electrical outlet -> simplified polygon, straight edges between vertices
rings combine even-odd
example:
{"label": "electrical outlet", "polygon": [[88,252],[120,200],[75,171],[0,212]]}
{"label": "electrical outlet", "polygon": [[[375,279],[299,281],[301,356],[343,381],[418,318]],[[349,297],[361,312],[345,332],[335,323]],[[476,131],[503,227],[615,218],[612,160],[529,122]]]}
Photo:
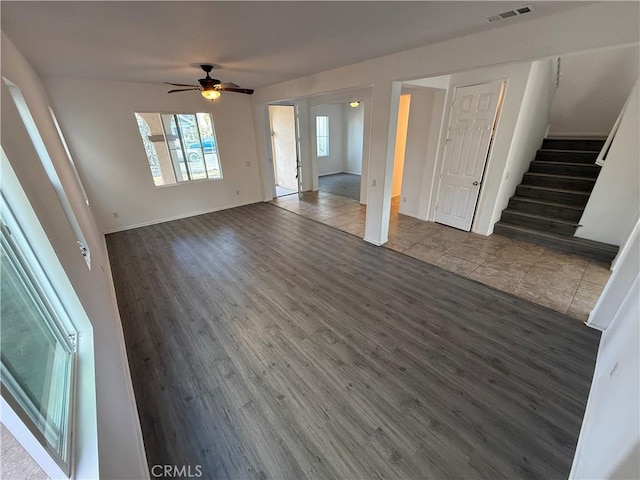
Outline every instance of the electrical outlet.
{"label": "electrical outlet", "polygon": [[372,182],[372,187],[376,187],[377,182],[376,179],[373,179]]}
{"label": "electrical outlet", "polygon": [[403,196],[402,199],[403,203],[406,203],[406,196]]}
{"label": "electrical outlet", "polygon": [[236,194],[239,195],[240,195],[240,191],[238,190],[236,190]]}
{"label": "electrical outlet", "polygon": [[116,211],[113,212],[113,217],[115,218],[119,218],[119,213]]}
{"label": "electrical outlet", "polygon": [[251,162],[250,161],[246,161],[245,163],[246,167],[250,167],[251,166]]}

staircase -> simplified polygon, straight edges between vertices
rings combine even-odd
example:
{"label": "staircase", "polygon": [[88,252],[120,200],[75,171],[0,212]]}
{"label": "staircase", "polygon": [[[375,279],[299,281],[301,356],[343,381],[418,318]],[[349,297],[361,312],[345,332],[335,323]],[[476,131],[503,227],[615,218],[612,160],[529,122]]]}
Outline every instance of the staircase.
{"label": "staircase", "polygon": [[494,226],[494,233],[522,240],[536,243],[610,264],[618,250],[616,246],[574,237],[581,217],[600,170],[599,166],[594,163],[604,143],[604,140],[589,139],[552,139],[546,138],[531,165],[528,172],[524,174],[522,183],[517,186],[515,194],[502,214],[501,220]]}

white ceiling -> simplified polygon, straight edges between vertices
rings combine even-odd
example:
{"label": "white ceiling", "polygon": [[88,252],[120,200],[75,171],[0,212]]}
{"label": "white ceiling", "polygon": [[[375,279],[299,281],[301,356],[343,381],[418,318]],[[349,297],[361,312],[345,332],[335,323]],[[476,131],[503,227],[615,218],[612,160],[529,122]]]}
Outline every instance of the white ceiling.
{"label": "white ceiling", "polygon": [[[194,64],[207,62],[221,65],[213,76],[251,89],[424,45],[533,19],[582,6],[591,2],[550,1],[534,2],[521,1],[419,2],[385,1],[363,2],[268,2],[159,1],[115,2],[1,1],[1,27],[37,70],[44,75],[159,83],[164,81],[192,83],[203,74]],[[535,12],[489,24],[485,17],[533,3]]]}

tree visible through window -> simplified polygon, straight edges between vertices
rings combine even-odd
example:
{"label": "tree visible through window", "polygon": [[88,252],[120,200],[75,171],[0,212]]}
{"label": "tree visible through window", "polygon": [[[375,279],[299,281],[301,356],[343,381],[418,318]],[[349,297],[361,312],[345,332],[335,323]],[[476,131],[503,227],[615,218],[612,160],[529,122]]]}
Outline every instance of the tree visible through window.
{"label": "tree visible through window", "polygon": [[329,116],[316,116],[317,157],[324,157],[329,156]]}
{"label": "tree visible through window", "polygon": [[136,119],[155,185],[159,186],[194,180],[222,178],[220,163],[212,116],[208,113],[170,114],[149,113],[135,113]]}

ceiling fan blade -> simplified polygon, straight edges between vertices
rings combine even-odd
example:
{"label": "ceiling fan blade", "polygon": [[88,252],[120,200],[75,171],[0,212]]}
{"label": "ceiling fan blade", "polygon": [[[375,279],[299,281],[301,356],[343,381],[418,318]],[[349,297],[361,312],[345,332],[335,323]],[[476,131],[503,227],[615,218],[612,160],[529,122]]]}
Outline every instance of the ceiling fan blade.
{"label": "ceiling fan blade", "polygon": [[219,88],[240,88],[239,85],[236,84],[232,82],[224,82],[220,84],[219,83]]}
{"label": "ceiling fan blade", "polygon": [[252,89],[234,88],[230,88],[222,87],[217,89],[220,91],[227,91],[252,95],[255,91]]}
{"label": "ceiling fan blade", "polygon": [[200,88],[189,88],[185,89],[174,89],[167,92],[168,93],[182,92],[185,91],[200,90]]}
{"label": "ceiling fan blade", "polygon": [[165,84],[174,86],[189,87],[198,87],[197,85],[185,84],[178,83],[164,82]]}

